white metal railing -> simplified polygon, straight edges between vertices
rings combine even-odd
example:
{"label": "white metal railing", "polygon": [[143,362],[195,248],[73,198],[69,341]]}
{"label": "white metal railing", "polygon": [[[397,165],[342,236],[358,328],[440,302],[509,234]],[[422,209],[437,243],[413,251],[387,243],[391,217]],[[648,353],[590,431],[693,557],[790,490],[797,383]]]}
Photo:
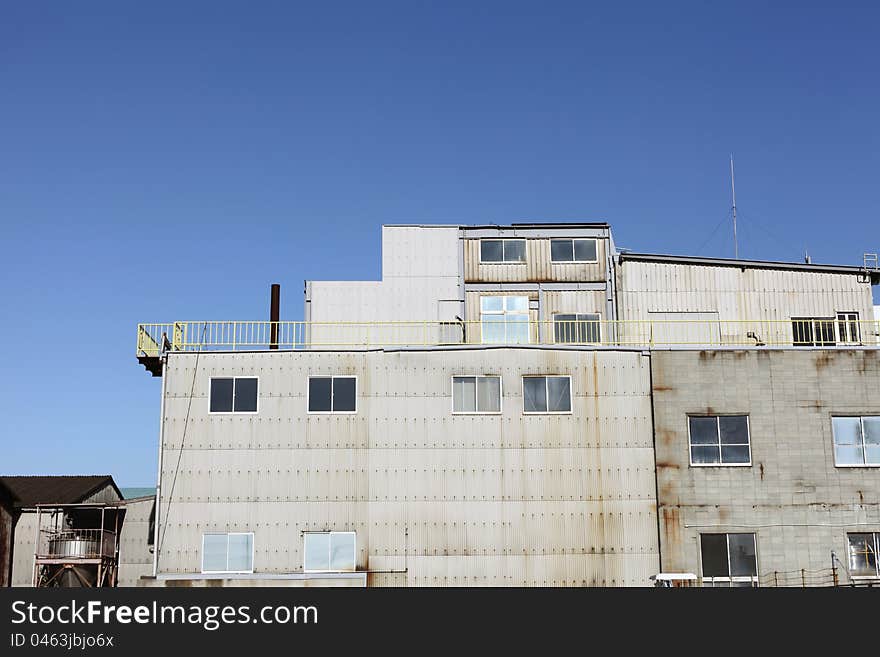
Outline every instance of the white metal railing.
{"label": "white metal railing", "polygon": [[52,530],[44,529],[39,532],[39,536],[36,554],[37,558],[66,559],[92,559],[115,556],[116,536],[114,532],[108,530],[94,529],[74,529]]}
{"label": "white metal railing", "polygon": [[165,323],[138,324],[137,333],[137,356],[155,357],[166,351],[248,351],[270,349],[274,344],[279,349],[364,348],[406,346],[429,346],[467,344],[535,344],[662,347],[783,346],[878,346],[880,333],[880,322],[871,320],[802,319],[788,320],[547,320],[538,321],[508,320],[504,331],[499,331],[499,321],[494,319],[490,321],[453,321],[321,322],[284,321],[273,323],[266,321],[184,321]]}

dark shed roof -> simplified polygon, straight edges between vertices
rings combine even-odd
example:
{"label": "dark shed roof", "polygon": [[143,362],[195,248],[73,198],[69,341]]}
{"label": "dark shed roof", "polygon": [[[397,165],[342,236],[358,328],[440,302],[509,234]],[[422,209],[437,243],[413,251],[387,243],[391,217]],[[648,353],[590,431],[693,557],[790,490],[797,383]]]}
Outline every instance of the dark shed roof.
{"label": "dark shed roof", "polygon": [[111,475],[89,475],[85,476],[1,476],[0,480],[12,493],[17,498],[14,506],[22,508],[29,508],[39,504],[73,504],[82,502],[108,485],[112,487],[121,500],[122,496]]}

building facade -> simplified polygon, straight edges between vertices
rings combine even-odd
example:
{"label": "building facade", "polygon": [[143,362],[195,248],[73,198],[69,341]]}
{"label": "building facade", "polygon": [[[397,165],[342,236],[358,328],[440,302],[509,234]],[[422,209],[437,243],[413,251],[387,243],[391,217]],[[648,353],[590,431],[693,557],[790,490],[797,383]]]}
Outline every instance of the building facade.
{"label": "building facade", "polygon": [[704,259],[617,252],[608,224],[533,224],[517,226],[383,226],[382,280],[351,282],[306,281],[304,322],[180,322],[140,325],[137,358],[162,381],[160,460],[153,574],[139,581],[146,585],[420,586],[647,586],[659,572],[691,573],[705,585],[769,584],[786,585],[791,572],[846,583],[869,581],[880,529],[880,375],[872,293],[880,272],[863,267]]}

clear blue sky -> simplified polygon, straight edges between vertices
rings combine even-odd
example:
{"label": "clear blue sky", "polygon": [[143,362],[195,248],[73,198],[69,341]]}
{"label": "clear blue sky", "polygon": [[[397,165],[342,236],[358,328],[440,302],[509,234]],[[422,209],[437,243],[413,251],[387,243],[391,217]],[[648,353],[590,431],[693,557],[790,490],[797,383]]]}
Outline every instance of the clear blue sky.
{"label": "clear blue sky", "polygon": [[879,4],[748,2],[708,3],[398,2],[5,2],[0,11],[0,218],[2,222],[3,368],[1,473],[112,473],[121,486],[152,485],[155,480],[160,384],[134,361],[137,322],[183,319],[264,319],[270,282],[282,282],[282,318],[302,318],[302,279],[377,279],[381,222],[476,223],[579,219],[610,221],[619,245],[645,251],[732,256],[730,226],[717,227],[729,210],[728,153],[735,153],[742,256],[800,260],[806,247],[816,262],[859,264],[863,251],[880,249],[880,87]]}

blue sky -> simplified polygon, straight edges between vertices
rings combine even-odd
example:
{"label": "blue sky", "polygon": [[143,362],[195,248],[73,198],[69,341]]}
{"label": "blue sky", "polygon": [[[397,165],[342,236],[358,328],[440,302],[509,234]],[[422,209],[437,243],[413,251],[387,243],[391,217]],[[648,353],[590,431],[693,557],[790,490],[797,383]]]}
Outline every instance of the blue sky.
{"label": "blue sky", "polygon": [[264,319],[270,282],[282,283],[282,319],[302,318],[302,280],[378,278],[381,223],[498,223],[553,220],[608,220],[621,246],[644,251],[732,256],[728,154],[735,153],[742,257],[800,260],[807,248],[815,262],[860,264],[863,251],[880,249],[880,166],[877,3],[630,3],[478,2],[234,3],[214,2],[7,2],[0,10],[0,217],[4,246],[0,269],[3,290],[2,473],[112,473],[121,486],[151,485],[155,481],[160,385],[134,359],[137,322],[183,319]]}

